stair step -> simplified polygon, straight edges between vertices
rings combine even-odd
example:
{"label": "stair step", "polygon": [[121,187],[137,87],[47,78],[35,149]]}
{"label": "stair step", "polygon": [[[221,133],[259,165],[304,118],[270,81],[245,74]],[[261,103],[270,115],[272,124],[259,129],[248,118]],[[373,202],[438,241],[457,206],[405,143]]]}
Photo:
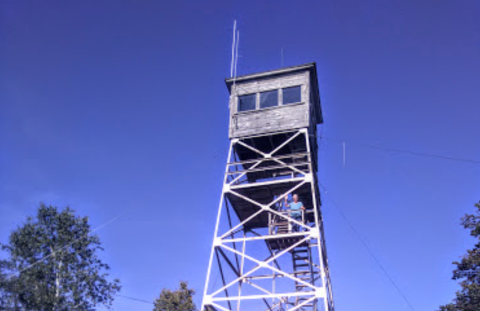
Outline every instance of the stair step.
{"label": "stair step", "polygon": [[309,270],[297,270],[292,273],[296,274],[309,274],[312,272]]}
{"label": "stair step", "polygon": [[312,271],[308,270],[300,270],[296,273],[297,272],[293,272],[295,275],[295,273],[301,275],[307,275],[305,274],[312,275],[310,274],[315,275],[319,274],[319,272],[317,271],[313,271],[313,274]]}
{"label": "stair step", "polygon": [[309,251],[307,250],[294,250],[290,253],[294,254],[301,253],[305,253]]}

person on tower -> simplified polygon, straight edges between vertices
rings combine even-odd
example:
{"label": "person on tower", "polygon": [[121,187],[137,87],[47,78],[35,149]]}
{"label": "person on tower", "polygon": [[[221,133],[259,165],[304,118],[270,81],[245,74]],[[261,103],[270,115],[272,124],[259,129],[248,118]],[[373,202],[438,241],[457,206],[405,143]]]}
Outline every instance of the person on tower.
{"label": "person on tower", "polygon": [[[290,214],[291,217],[295,220],[302,222],[302,211],[306,209],[305,208],[302,202],[298,200],[298,196],[297,194],[293,194],[292,199],[293,197],[293,201],[289,201],[288,198],[288,194],[285,198],[285,206],[286,208],[290,208],[291,213]],[[292,223],[292,231],[295,232],[300,232],[302,228],[301,226],[295,223]]]}

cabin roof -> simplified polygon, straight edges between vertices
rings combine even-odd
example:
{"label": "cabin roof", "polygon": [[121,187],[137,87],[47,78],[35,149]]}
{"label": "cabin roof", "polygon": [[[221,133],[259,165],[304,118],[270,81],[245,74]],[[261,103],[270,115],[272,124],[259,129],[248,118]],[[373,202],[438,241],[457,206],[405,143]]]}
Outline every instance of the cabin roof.
{"label": "cabin roof", "polygon": [[226,78],[225,81],[229,92],[231,93],[231,88],[234,82],[237,83],[246,83],[251,81],[273,79],[281,76],[286,75],[297,72],[308,71],[310,74],[310,80],[312,91],[313,98],[312,99],[315,108],[317,119],[319,124],[323,123],[323,119],[321,105],[318,83],[318,79],[316,67],[316,62],[287,67],[266,71],[244,75],[235,77]]}

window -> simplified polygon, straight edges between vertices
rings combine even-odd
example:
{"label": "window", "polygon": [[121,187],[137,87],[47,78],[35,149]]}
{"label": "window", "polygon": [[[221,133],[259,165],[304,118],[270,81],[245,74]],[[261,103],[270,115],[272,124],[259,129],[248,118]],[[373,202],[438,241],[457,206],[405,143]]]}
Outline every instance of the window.
{"label": "window", "polygon": [[250,95],[239,96],[238,99],[238,111],[244,111],[255,110],[256,108],[256,94],[248,94]]}
{"label": "window", "polygon": [[294,87],[285,88],[281,91],[283,91],[283,104],[285,105],[287,104],[298,103],[302,101],[301,98],[301,86],[298,86]]}
{"label": "window", "polygon": [[[274,90],[266,91],[263,92],[238,96],[238,112],[242,112],[273,107],[280,106],[279,89]],[[283,105],[298,103],[302,103],[301,86],[296,86],[292,87],[284,88],[282,89],[283,95]],[[258,108],[257,105],[257,93],[259,99]]]}
{"label": "window", "polygon": [[260,109],[265,108],[271,107],[278,106],[278,90],[272,90],[274,91],[269,91],[260,93]]}

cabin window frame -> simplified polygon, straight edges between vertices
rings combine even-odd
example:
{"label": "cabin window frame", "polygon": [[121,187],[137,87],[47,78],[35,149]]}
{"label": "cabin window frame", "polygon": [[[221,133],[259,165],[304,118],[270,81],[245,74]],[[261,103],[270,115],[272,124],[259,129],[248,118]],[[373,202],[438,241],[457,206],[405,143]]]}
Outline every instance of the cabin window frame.
{"label": "cabin window frame", "polygon": [[[258,109],[256,110],[261,110],[281,106],[281,101],[279,89],[272,89],[274,90],[269,90],[258,92],[257,91],[258,97],[258,101],[259,99],[258,105]],[[271,93],[269,94],[273,93],[276,92],[276,105],[275,105],[264,107],[261,106],[262,102],[262,94]],[[268,100],[268,97],[267,98]]]}
{"label": "cabin window frame", "polygon": [[[242,113],[246,112],[255,111],[258,109],[258,97],[256,93],[249,93],[251,94],[246,94],[237,96],[237,112]],[[240,103],[241,97],[251,97],[254,96],[254,102],[253,109],[244,110],[240,110]]]}
{"label": "cabin window frame", "polygon": [[[280,88],[282,96],[281,97],[282,101],[281,106],[295,105],[296,104],[302,103],[304,102],[303,93],[303,88],[302,90],[303,85],[299,84],[301,85],[296,85],[284,87]],[[299,88],[300,98],[300,100],[298,101],[287,103],[284,102],[284,90],[287,89],[291,89],[293,88]]]}
{"label": "cabin window frame", "polygon": [[[236,96],[236,114],[253,113],[253,112],[279,108],[285,106],[291,106],[303,104],[306,102],[303,94],[304,88],[304,84],[296,84],[298,85],[286,86],[278,88],[268,89],[250,93],[241,94]],[[283,89],[293,88],[298,86],[300,89],[300,102],[295,102],[284,104],[283,99]],[[261,93],[270,92],[272,91],[277,91],[277,105],[268,107],[263,107],[265,108],[260,107],[260,99]],[[241,111],[239,110],[240,106],[240,97],[247,96],[251,95],[255,95],[255,108],[250,110],[245,110]]]}

